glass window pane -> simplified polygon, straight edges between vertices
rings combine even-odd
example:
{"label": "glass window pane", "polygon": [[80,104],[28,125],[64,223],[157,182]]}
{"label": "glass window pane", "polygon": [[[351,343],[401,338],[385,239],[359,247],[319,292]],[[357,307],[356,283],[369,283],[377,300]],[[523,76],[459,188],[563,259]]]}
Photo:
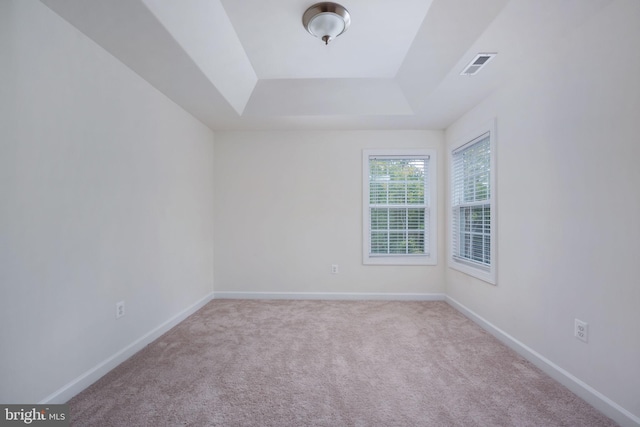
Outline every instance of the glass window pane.
{"label": "glass window pane", "polygon": [[404,232],[389,232],[389,253],[394,254],[406,254],[406,240]]}
{"label": "glass window pane", "polygon": [[421,182],[407,182],[407,203],[412,204],[423,204],[425,201],[424,184]]}
{"label": "glass window pane", "polygon": [[389,212],[389,229],[398,230],[405,230],[407,225],[406,222],[406,210],[402,209],[391,209]]}
{"label": "glass window pane", "polygon": [[425,239],[424,232],[408,232],[408,253],[413,254],[421,254],[425,253]]}
{"label": "glass window pane", "polygon": [[370,204],[383,204],[387,203],[387,183],[371,182],[370,185]]}
{"label": "glass window pane", "polygon": [[388,233],[384,232],[372,232],[371,237],[371,253],[376,254],[388,254]]}
{"label": "glass window pane", "polygon": [[393,182],[389,184],[389,204],[406,204],[406,187],[405,183],[397,183]]}
{"label": "glass window pane", "polygon": [[384,208],[371,208],[371,230],[386,230],[388,227],[388,209]]}
{"label": "glass window pane", "polygon": [[410,230],[425,230],[425,209],[409,209],[407,212],[407,228]]}

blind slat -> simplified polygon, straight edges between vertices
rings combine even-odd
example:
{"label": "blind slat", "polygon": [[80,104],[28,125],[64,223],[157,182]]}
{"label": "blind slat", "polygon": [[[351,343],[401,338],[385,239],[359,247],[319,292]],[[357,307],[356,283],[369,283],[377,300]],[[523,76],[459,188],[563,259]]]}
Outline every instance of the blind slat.
{"label": "blind slat", "polygon": [[490,242],[491,230],[491,207],[490,168],[491,164],[490,135],[484,135],[471,143],[454,152],[452,160],[452,211],[453,257],[487,266],[491,264]]}
{"label": "blind slat", "polygon": [[386,156],[371,156],[369,162],[370,255],[423,255],[428,254],[429,241],[427,232],[429,216],[428,209],[428,156],[408,157]]}

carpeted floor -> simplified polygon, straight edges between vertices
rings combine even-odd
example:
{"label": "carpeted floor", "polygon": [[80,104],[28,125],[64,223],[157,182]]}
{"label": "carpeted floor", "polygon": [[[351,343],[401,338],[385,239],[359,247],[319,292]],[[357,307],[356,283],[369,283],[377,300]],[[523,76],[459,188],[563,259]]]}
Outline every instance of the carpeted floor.
{"label": "carpeted floor", "polygon": [[70,401],[71,423],[78,426],[514,426],[615,426],[613,422],[443,302],[214,300]]}

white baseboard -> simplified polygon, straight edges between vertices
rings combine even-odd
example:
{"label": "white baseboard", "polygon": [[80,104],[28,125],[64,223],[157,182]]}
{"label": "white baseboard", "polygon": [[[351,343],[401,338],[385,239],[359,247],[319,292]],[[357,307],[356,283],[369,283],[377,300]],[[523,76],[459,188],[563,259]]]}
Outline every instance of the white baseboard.
{"label": "white baseboard", "polygon": [[636,416],[576,377],[508,334],[495,326],[474,312],[451,297],[446,296],[446,302],[491,334],[503,343],[531,362],[551,377],[556,380],[604,414],[625,427],[640,427],[640,417]]}
{"label": "white baseboard", "polygon": [[73,397],[88,387],[107,373],[162,335],[212,300],[213,298],[213,292],[206,296],[192,305],[171,318],[149,332],[91,369],[78,377],[50,395],[41,400],[38,404],[60,404],[65,403]]}
{"label": "white baseboard", "polygon": [[445,301],[445,293],[432,293],[428,294],[416,293],[342,293],[306,292],[239,292],[223,291],[221,292],[214,292],[214,299],[255,299],[274,300],[278,299],[283,300],[387,300],[410,301]]}

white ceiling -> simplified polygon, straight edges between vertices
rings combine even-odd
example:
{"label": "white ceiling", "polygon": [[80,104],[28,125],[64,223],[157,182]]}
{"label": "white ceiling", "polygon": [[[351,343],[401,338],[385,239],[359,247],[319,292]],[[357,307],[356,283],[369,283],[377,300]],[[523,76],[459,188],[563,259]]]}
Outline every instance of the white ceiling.
{"label": "white ceiling", "polygon": [[402,0],[400,8],[387,0],[350,0],[343,3],[353,17],[353,23],[347,31],[328,46],[308,34],[302,24],[302,15],[315,0],[274,0],[252,1],[222,0],[222,4],[259,79],[317,79],[340,78],[384,78],[391,79],[395,77],[428,11],[431,0]]}
{"label": "white ceiling", "polygon": [[[570,33],[591,15],[611,0],[405,0],[394,2],[379,0],[345,0],[340,3],[351,12],[351,28],[328,45],[308,34],[301,24],[302,14],[315,0],[40,0],[47,6],[115,56],[166,95],[213,129],[387,129],[410,128],[442,129],[484,98],[502,82],[517,77],[522,67],[533,67],[540,58],[553,58],[553,44]],[[497,52],[498,56],[474,77],[459,76],[461,69],[480,52]]]}

